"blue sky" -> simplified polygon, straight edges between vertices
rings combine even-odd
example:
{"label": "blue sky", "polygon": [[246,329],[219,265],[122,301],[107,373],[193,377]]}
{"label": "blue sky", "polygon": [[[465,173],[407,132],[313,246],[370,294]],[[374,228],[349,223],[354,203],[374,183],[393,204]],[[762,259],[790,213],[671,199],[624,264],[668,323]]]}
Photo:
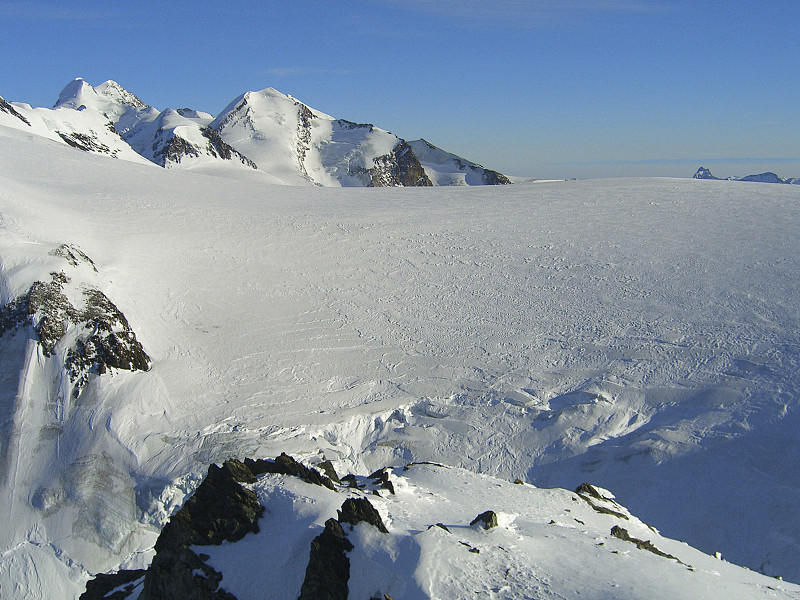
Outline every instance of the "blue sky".
{"label": "blue sky", "polygon": [[328,114],[355,121],[370,122],[408,139],[424,138],[445,149],[510,174],[549,177],[587,177],[629,175],[690,176],[701,163],[722,177],[772,169],[782,176],[800,176],[800,0],[690,2],[682,0],[414,0],[167,2],[28,1],[0,3],[1,95],[9,100],[51,107],[63,87],[78,75],[95,85],[112,78],[158,109],[187,106],[216,114],[240,93],[273,86]]}

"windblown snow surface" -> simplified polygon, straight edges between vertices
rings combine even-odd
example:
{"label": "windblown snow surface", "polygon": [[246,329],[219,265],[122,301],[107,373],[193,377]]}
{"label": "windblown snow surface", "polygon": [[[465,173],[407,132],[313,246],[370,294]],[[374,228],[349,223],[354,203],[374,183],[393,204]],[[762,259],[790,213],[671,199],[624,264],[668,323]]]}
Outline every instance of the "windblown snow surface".
{"label": "windblown snow surface", "polygon": [[[148,372],[113,371],[91,379],[78,396],[66,395],[59,356],[44,357],[29,326],[4,335],[0,347],[0,587],[3,597],[77,597],[90,573],[148,564],[157,532],[211,463],[234,457],[272,457],[284,450],[308,462],[330,458],[342,474],[427,459],[471,471],[427,469],[397,482],[398,499],[375,504],[399,531],[420,531],[423,524],[408,516],[417,508],[425,521],[459,524],[477,508],[503,513],[502,532],[456,532],[482,554],[454,554],[444,531],[427,530],[415,543],[426,567],[390,564],[395,548],[374,540],[361,546],[386,553],[386,572],[416,573],[395,598],[533,597],[652,598],[800,597],[800,587],[733,566],[654,534],[654,541],[698,571],[605,538],[614,520],[583,509],[570,516],[571,493],[503,483],[518,477],[538,487],[574,487],[586,480],[608,489],[634,514],[666,535],[769,575],[800,582],[800,452],[798,448],[800,381],[800,188],[694,180],[633,179],[472,188],[347,189],[273,186],[166,170],[83,153],[24,132],[0,127],[0,302],[7,304],[56,271],[100,290],[121,310],[153,363]],[[270,496],[270,480],[257,486],[273,519],[298,492],[289,483]],[[492,587],[470,560],[491,570],[506,569],[514,588]],[[90,257],[97,271],[52,252],[66,242]],[[298,519],[318,531],[328,512],[307,508]],[[224,545],[210,553],[218,566],[231,563]],[[430,494],[444,498],[451,511],[429,505]],[[358,555],[352,557],[355,587],[361,578]],[[612,550],[631,559],[625,564],[609,557]]]}

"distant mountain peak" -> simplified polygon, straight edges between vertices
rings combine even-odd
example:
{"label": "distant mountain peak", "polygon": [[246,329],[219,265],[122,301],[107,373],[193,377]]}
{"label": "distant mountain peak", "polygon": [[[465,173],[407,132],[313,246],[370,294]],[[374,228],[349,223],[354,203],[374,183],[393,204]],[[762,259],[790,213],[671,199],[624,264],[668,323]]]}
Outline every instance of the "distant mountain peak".
{"label": "distant mountain peak", "polygon": [[[763,172],[765,173],[753,174],[742,177],[730,177],[724,179],[734,181],[787,184],[800,184],[800,178],[783,178],[772,172]],[[722,178],[716,177],[711,174],[710,170],[704,167],[700,167],[693,177],[694,179],[715,180],[722,180]]]}
{"label": "distant mountain peak", "polygon": [[696,179],[717,180],[720,179],[712,175],[710,170],[704,167],[700,167],[692,178]]}

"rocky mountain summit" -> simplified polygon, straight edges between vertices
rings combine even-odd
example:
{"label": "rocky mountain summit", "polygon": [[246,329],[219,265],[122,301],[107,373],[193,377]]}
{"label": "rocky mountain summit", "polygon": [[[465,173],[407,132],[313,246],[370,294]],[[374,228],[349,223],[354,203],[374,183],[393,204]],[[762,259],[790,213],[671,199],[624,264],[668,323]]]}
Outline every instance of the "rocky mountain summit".
{"label": "rocky mountain summit", "polygon": [[272,88],[247,92],[236,98],[217,116],[187,108],[157,110],[111,79],[95,87],[78,77],[66,86],[52,109],[35,109],[19,103],[0,102],[0,123],[20,128],[37,120],[34,132],[84,151],[125,159],[142,158],[161,167],[184,169],[233,177],[250,177],[255,170],[265,182],[330,187],[394,187],[452,185],[494,185],[512,183],[505,176],[435,147],[422,140],[410,142],[376,126],[334,118]]}
{"label": "rocky mountain summit", "polygon": [[704,167],[699,167],[692,179],[717,180],[744,181],[747,182],[772,183],[785,184],[800,184],[800,178],[783,178],[772,172],[768,172],[757,174],[753,174],[742,177],[736,177],[720,178],[713,175],[710,170]]}

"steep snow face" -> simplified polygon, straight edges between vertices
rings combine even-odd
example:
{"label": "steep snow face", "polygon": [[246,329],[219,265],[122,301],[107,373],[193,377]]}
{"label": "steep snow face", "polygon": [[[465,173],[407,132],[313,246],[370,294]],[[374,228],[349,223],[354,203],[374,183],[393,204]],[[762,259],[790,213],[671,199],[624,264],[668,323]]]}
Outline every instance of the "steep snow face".
{"label": "steep snow face", "polygon": [[[224,141],[252,160],[263,170],[291,185],[309,185],[317,182],[309,176],[305,164],[306,155],[310,148],[310,142],[315,121],[320,118],[331,119],[326,115],[313,111],[298,101],[271,88],[256,92],[247,92],[230,103],[210,125]],[[317,174],[319,178],[324,179],[324,174]],[[329,179],[320,183],[329,183]]]}
{"label": "steep snow face", "polygon": [[[148,372],[112,370],[89,379],[76,402],[60,397],[64,363],[40,354],[30,327],[0,336],[0,440],[10,473],[0,486],[3,593],[24,581],[29,590],[66,580],[75,588],[92,572],[145,563],[158,525],[210,462],[236,456],[270,457],[285,451],[313,461],[329,457],[341,472],[358,472],[417,459],[442,462],[497,476],[571,488],[587,479],[614,491],[623,505],[667,534],[767,573],[799,580],[800,480],[797,474],[800,388],[800,285],[800,190],[795,186],[726,185],[704,181],[630,180],[427,190],[296,189],[213,178],[98,158],[27,134],[20,119],[0,111],[20,127],[0,129],[0,302],[7,305],[56,270],[100,290],[121,310],[153,364]],[[49,253],[67,242],[92,258],[98,272]]]}
{"label": "steep snow face", "polygon": [[482,166],[445,151],[431,144],[423,139],[408,142],[431,180],[436,185],[487,185],[508,184],[513,183],[507,177],[495,171],[486,169]]}

